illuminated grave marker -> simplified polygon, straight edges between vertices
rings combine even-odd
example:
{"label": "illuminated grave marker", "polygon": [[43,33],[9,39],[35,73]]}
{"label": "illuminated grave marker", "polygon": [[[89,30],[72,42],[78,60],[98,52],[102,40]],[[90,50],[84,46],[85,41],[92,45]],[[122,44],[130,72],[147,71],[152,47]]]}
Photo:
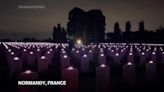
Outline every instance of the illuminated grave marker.
{"label": "illuminated grave marker", "polygon": [[154,61],[148,61],[150,62],[146,63],[146,67],[145,70],[146,68],[145,72],[145,76],[147,81],[151,82],[155,82],[156,78],[156,65]]}
{"label": "illuminated grave marker", "polygon": [[10,63],[10,75],[12,76],[19,73],[23,71],[23,67],[22,60],[18,57],[14,57],[12,61]]}
{"label": "illuminated grave marker", "polygon": [[98,64],[101,65],[102,64],[106,64],[106,58],[104,54],[99,54],[98,59]]}
{"label": "illuminated grave marker", "polygon": [[20,84],[20,85],[17,86],[17,92],[38,92],[38,88],[35,86],[29,85],[31,86],[27,85],[21,85],[21,83],[21,82],[25,80],[28,81],[34,81],[35,79],[35,82],[38,78],[38,73],[34,72],[30,70],[26,70],[25,72],[21,73],[17,76],[17,80],[18,79],[20,83],[17,84]]}
{"label": "illuminated grave marker", "polygon": [[110,84],[110,68],[104,64],[101,64],[100,66],[96,68],[96,91],[99,92],[109,92]]}
{"label": "illuminated grave marker", "polygon": [[151,55],[151,60],[155,62],[157,61],[157,53],[156,52],[152,52]]}
{"label": "illuminated grave marker", "polygon": [[39,64],[37,64],[38,66],[38,72],[41,73],[46,73],[48,70],[49,62],[47,61],[47,57],[43,56],[42,55],[37,63]]}
{"label": "illuminated grave marker", "polygon": [[146,57],[145,52],[141,52],[140,57],[140,62],[139,60],[140,65],[145,65],[146,61]]}
{"label": "illuminated grave marker", "polygon": [[31,66],[35,65],[35,56],[34,52],[30,51],[27,56],[27,65]]}
{"label": "illuminated grave marker", "polygon": [[67,55],[63,55],[61,58],[60,62],[61,68],[61,70],[65,70],[69,65],[70,67],[70,57]]}
{"label": "illuminated grave marker", "polygon": [[62,72],[62,79],[65,80],[66,80],[67,84],[67,85],[63,87],[62,92],[78,92],[79,88],[79,73],[78,69],[74,68],[71,66],[70,66],[63,71]]}
{"label": "illuminated grave marker", "polygon": [[128,62],[127,64],[123,65],[123,82],[129,85],[134,85],[135,83],[135,66],[131,63],[133,62]]}
{"label": "illuminated grave marker", "polygon": [[128,60],[126,61],[134,63],[134,55],[131,51],[128,55],[127,59],[128,57]]}
{"label": "illuminated grave marker", "polygon": [[84,54],[81,58],[80,65],[80,69],[81,73],[85,73],[89,72],[89,56],[88,58],[87,54]]}

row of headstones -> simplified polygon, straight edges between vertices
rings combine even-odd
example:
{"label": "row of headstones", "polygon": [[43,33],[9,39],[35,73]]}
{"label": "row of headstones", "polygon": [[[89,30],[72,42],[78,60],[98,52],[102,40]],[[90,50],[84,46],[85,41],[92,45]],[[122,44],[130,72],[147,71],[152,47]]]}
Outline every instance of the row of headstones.
{"label": "row of headstones", "polygon": [[[123,73],[124,79],[125,80],[133,83],[134,81],[134,79],[132,79],[136,76],[134,76],[135,74],[134,67],[133,63],[129,62],[128,62],[126,66],[127,66],[129,67],[124,67],[123,69],[125,73]],[[69,63],[70,62],[70,58],[68,57],[66,53],[60,53],[64,55],[59,55],[64,57],[61,57],[61,66],[62,70],[66,71],[64,70],[70,70],[74,69],[73,67],[69,67],[71,65]],[[155,76],[155,71],[156,67],[153,61],[151,61],[145,66],[147,66],[146,71],[147,71],[146,74],[148,78],[146,78],[152,80],[153,77],[153,79],[155,78],[154,74]],[[88,71],[89,67],[88,69],[89,66],[87,62],[89,62],[89,59],[87,55],[85,53],[81,58],[81,68],[83,68],[79,70],[82,72],[84,72]],[[69,85],[72,87],[67,86],[66,88],[67,88],[67,92],[68,92],[68,90],[74,90],[69,92],[72,92],[77,89],[79,88],[77,87],[76,89],[76,86],[71,86],[74,84]],[[96,83],[98,84],[97,85],[101,84],[101,82],[104,81],[100,79],[104,79],[105,78],[101,78],[103,74],[101,72],[99,76],[101,76],[99,80],[100,80],[101,80],[100,83]],[[103,90],[107,88],[108,88],[109,85],[106,85],[108,87],[104,88],[106,86],[104,85],[103,87],[102,85],[102,89],[101,88],[100,86],[99,88],[98,86],[99,90]],[[104,62],[100,63],[101,67],[100,65],[101,68],[99,69],[101,70],[102,67],[106,67],[106,66],[106,65],[102,63]],[[109,71],[103,75],[108,75],[106,80],[107,80],[110,78],[108,74],[109,72]],[[21,60],[17,57],[14,57],[14,60]],[[70,73],[66,73],[68,74],[67,77],[65,78],[69,78],[68,75],[73,76],[69,74],[72,74]],[[106,81],[104,82],[103,82],[102,83],[107,84],[109,83]],[[72,77],[70,79],[70,81],[74,81],[75,80],[71,80],[72,78]],[[77,80],[75,82],[75,84],[79,81]],[[67,79],[70,84],[72,82],[69,82],[69,79]],[[100,54],[100,56],[103,56],[103,54]],[[45,59],[45,57],[42,57],[42,59]],[[96,70],[96,76],[97,74],[97,68]],[[79,74],[80,73],[76,73],[75,75]],[[43,69],[47,69],[42,67],[41,67]],[[73,78],[73,79],[79,79],[77,78]],[[17,66],[13,67],[16,68],[17,68]],[[42,65],[46,65],[45,63]],[[64,52],[63,50],[60,51]],[[66,67],[68,67],[70,68],[66,69],[68,68]],[[154,71],[154,73],[151,72]],[[104,59],[99,59],[102,60]],[[104,69],[103,72],[105,71]],[[68,63],[68,65],[66,64]]]}
{"label": "row of headstones", "polygon": [[[7,51],[7,60],[10,70],[10,75],[12,76],[23,71],[24,69],[23,65],[26,64],[26,66],[29,66],[29,68],[33,66],[37,66],[37,70],[40,74],[41,73],[47,72],[49,66],[52,62],[53,55],[53,51],[48,51],[43,55],[42,56],[40,51],[35,52],[29,51],[31,52],[26,51],[22,51],[21,56],[22,54],[22,57],[18,57],[15,53],[11,51]],[[10,48],[9,50],[11,50]]]}
{"label": "row of headstones", "polygon": [[[157,61],[158,53],[159,55],[160,60],[159,58],[158,60],[162,61],[160,62],[163,63],[164,61],[164,52],[162,51],[157,52],[151,51],[150,50],[146,52],[147,51],[141,51],[143,52],[136,50],[136,54],[133,50],[128,51],[128,49],[124,48],[126,49],[121,49],[120,51],[116,51],[112,50],[111,49],[106,51],[99,49],[98,56],[97,55],[98,59],[99,65],[103,63],[106,64],[106,56],[110,56],[113,60],[114,61],[118,63],[119,64],[123,63],[121,61],[125,58],[127,57],[127,60],[125,61],[134,63],[136,56],[140,57],[139,58],[139,61],[140,65],[144,65],[146,63],[147,59],[149,60],[153,60],[155,62]],[[81,51],[81,50],[73,48],[72,51],[73,56],[74,56],[79,59],[80,62],[81,57],[88,57],[89,61],[92,61],[93,59],[93,55],[95,55],[95,50],[86,50],[86,49]]]}
{"label": "row of headstones", "polygon": [[[78,69],[74,68],[71,66],[69,66],[69,67],[63,70],[61,74],[62,74],[62,80],[66,80],[67,85],[63,87],[62,88],[62,92],[78,92],[79,88],[79,74],[80,74]],[[99,92],[108,92],[111,84],[110,75],[110,67],[106,66],[105,64],[101,64],[100,66],[96,68],[96,90]],[[123,66],[123,82],[128,83],[130,85],[134,85],[136,81],[135,77],[135,68],[133,64],[129,62],[128,64]],[[155,82],[156,72],[156,68],[152,61],[150,61],[146,66],[145,74],[146,76],[146,80],[150,81]],[[33,72],[29,70],[28,70],[24,72],[19,74],[18,77],[19,80],[37,80],[38,78],[38,74],[37,72]],[[27,86],[18,86],[19,92],[22,92],[22,90],[25,90]],[[28,88],[29,91],[32,92],[33,88],[31,89]]]}
{"label": "row of headstones", "polygon": [[[72,52],[72,55],[73,53],[75,57],[79,58],[80,64],[80,68],[81,72],[85,72],[84,73],[89,71],[89,61],[92,61],[93,59],[93,53],[91,49],[88,54],[84,54],[81,56],[79,51]],[[70,58],[67,54],[65,50],[64,52],[63,48],[60,53],[60,60],[61,70],[69,66],[70,64]],[[22,57],[21,59],[17,57],[12,56],[12,53],[9,53],[9,61],[15,61],[13,62],[8,63],[10,64],[10,68],[13,70],[15,69],[11,68],[12,67],[17,66],[17,63],[18,63],[19,66],[22,67]],[[51,63],[53,54],[50,54],[51,52],[48,54],[45,55],[47,56],[41,56],[43,57],[38,56],[37,58],[38,62],[36,63],[40,64],[38,66],[38,70],[39,72],[39,67],[41,62],[39,61],[45,60],[46,57],[46,60],[50,63],[44,62],[43,65],[49,65]],[[35,55],[33,53],[27,54],[26,52],[26,55],[22,53],[23,56],[30,56],[28,57],[27,58],[27,64],[30,65],[34,65]],[[105,64],[106,64],[106,58],[103,52],[100,52],[102,53],[98,55],[98,63],[99,61],[98,65]],[[117,54],[113,54],[110,56],[114,55],[113,56],[114,61],[118,63],[119,65],[121,62],[121,56],[119,56],[119,53],[115,53]],[[126,61],[131,62],[134,64],[133,59],[134,61],[134,55],[132,54],[130,55],[128,55],[128,60]],[[143,52],[140,57],[141,57],[140,60],[141,58],[141,63],[145,62],[144,63],[144,64],[146,63],[146,59],[144,55],[143,56]],[[21,62],[18,62],[14,62],[18,60]],[[156,58],[155,56],[154,58]],[[154,61],[156,61],[155,59]],[[19,68],[18,66],[17,68]],[[163,60],[163,57],[162,58]]]}

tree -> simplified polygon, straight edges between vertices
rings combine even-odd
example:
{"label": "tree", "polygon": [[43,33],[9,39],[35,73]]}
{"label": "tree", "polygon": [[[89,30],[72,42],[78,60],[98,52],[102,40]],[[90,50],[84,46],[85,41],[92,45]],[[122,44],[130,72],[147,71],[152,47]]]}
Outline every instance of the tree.
{"label": "tree", "polygon": [[130,21],[127,21],[126,23],[125,30],[126,32],[130,32],[131,30],[131,25]]}
{"label": "tree", "polygon": [[114,33],[118,35],[120,35],[121,31],[119,25],[119,23],[117,21],[114,26]]}
{"label": "tree", "polygon": [[142,22],[139,22],[139,31],[145,31],[144,26],[144,21],[140,21]]}

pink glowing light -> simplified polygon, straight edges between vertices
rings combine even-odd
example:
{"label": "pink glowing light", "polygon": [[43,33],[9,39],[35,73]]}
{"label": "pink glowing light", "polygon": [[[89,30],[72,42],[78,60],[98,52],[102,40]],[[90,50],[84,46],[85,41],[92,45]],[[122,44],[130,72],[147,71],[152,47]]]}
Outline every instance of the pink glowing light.
{"label": "pink glowing light", "polygon": [[132,65],[132,62],[128,62],[127,65]]}
{"label": "pink glowing light", "polygon": [[16,61],[20,59],[18,57],[14,57],[14,61],[15,59]]}
{"label": "pink glowing light", "polygon": [[101,57],[105,56],[103,55],[105,54],[100,54]]}
{"label": "pink glowing light", "polygon": [[32,71],[31,70],[27,70],[23,73],[28,74],[32,73]]}
{"label": "pink glowing light", "polygon": [[114,54],[117,56],[119,56],[119,53]]}
{"label": "pink glowing light", "polygon": [[41,59],[45,59],[47,57],[43,56],[42,55]]}
{"label": "pink glowing light", "polygon": [[68,56],[66,55],[62,56],[65,58],[68,58]]}
{"label": "pink glowing light", "polygon": [[28,50],[25,49],[22,51],[26,52]]}
{"label": "pink glowing light", "polygon": [[134,53],[129,53],[130,56],[134,55],[132,54]]}
{"label": "pink glowing light", "polygon": [[31,52],[30,52],[31,55],[35,53]]}
{"label": "pink glowing light", "polygon": [[47,54],[50,54],[50,51],[47,51]]}
{"label": "pink glowing light", "polygon": [[11,49],[9,49],[8,52],[11,52]]}
{"label": "pink glowing light", "polygon": [[154,55],[157,53],[153,52],[151,53]]}
{"label": "pink glowing light", "polygon": [[150,65],[151,64],[155,63],[153,61],[149,61]]}
{"label": "pink glowing light", "polygon": [[79,53],[79,51],[76,51],[76,53]]}
{"label": "pink glowing light", "polygon": [[38,53],[40,50],[41,49],[37,49]]}
{"label": "pink glowing light", "polygon": [[83,57],[87,57],[86,53],[85,55],[84,53]]}
{"label": "pink glowing light", "polygon": [[107,66],[105,64],[101,64],[100,67],[102,67],[102,68]]}
{"label": "pink glowing light", "polygon": [[14,52],[11,52],[11,55],[14,55]]}
{"label": "pink glowing light", "polygon": [[70,66],[66,69],[68,70],[72,70],[75,69],[71,66]]}
{"label": "pink glowing light", "polygon": [[140,54],[145,55],[145,53],[143,52]]}

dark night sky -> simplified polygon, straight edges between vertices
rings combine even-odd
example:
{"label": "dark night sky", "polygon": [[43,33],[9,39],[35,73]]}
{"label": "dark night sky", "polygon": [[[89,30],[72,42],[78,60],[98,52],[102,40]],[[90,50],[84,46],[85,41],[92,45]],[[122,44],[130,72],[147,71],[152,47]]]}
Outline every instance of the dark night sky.
{"label": "dark night sky", "polygon": [[[57,23],[61,23],[62,26],[66,28],[66,25],[68,21],[68,12],[74,7],[78,7],[83,9],[87,11],[91,9],[101,9],[106,17],[106,32],[112,32],[113,30],[113,26],[115,22],[119,22],[122,30],[124,31],[125,22],[129,20],[132,24],[132,30],[137,30],[138,28],[138,23],[141,19],[145,21],[145,28],[148,30],[153,30],[158,29],[160,25],[164,25],[164,11],[163,13],[164,5],[164,0],[1,0],[0,3],[0,39],[3,38],[14,38],[14,33],[18,33],[18,39],[29,36],[34,37],[41,39],[45,38],[52,37],[51,33],[52,35],[53,26],[57,24]],[[22,9],[17,7],[20,5],[44,5],[45,7],[46,8],[38,9]]]}

